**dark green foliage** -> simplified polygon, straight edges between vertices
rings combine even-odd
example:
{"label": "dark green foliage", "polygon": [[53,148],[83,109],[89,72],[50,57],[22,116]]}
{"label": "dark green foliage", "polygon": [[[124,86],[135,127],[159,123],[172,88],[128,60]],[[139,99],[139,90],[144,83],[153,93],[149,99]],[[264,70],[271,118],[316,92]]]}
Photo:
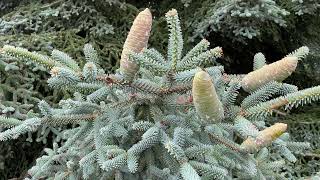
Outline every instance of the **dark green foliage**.
{"label": "dark green foliage", "polygon": [[319,163],[320,159],[320,146],[319,142],[320,132],[320,115],[319,102],[313,106],[306,107],[299,110],[293,114],[287,116],[284,121],[289,124],[289,130],[291,134],[291,137],[299,141],[306,141],[310,142],[313,150],[309,153],[298,156],[298,160],[295,165],[296,169],[295,170],[288,168],[288,171],[297,176],[302,177],[309,174],[309,172],[315,171],[319,171],[320,167]]}
{"label": "dark green foliage", "polygon": [[190,21],[195,30],[194,35],[191,39],[198,36],[208,36],[210,32],[214,31],[219,33],[223,36],[230,38],[234,41],[249,42],[248,39],[259,37],[264,38],[263,36],[270,35],[278,36],[281,30],[290,27],[295,26],[293,19],[303,15],[313,15],[315,16],[319,13],[320,3],[313,0],[286,0],[282,1],[266,0],[253,1],[243,0],[218,0],[214,1],[206,1],[202,2],[202,6],[198,9],[196,16]]}
{"label": "dark green foliage", "polygon": [[[25,140],[28,138],[26,136],[22,136],[22,137],[16,140],[4,143],[5,142],[0,142],[0,179],[3,180],[9,179],[14,177],[19,178],[23,178],[26,173],[26,170],[30,168],[34,162],[35,160],[35,156],[39,156],[42,153],[44,146],[42,142],[33,142],[31,143]],[[48,146],[51,142],[50,138],[49,137],[48,140]]]}
{"label": "dark green foliage", "polygon": [[261,23],[263,27],[269,24],[273,24],[278,25],[284,27],[286,26],[286,22],[284,18],[289,14],[289,12],[277,5],[275,1],[269,0],[263,0],[255,2],[244,0],[237,1],[235,0],[219,0],[211,4],[209,0],[208,2],[207,0],[208,6],[206,6],[207,10],[205,16],[201,18],[200,22],[194,22],[195,32],[195,36],[203,35],[207,35],[212,31],[219,32],[223,32],[224,36],[230,37],[234,36],[238,39],[246,38],[251,39],[261,34]]}

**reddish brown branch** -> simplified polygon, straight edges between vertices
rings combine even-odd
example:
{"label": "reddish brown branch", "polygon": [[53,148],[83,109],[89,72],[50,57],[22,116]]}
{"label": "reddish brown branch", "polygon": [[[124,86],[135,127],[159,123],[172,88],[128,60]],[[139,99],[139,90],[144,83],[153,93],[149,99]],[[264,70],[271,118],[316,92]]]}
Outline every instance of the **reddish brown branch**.
{"label": "reddish brown branch", "polygon": [[191,85],[177,85],[166,88],[158,88],[160,89],[153,88],[149,88],[145,86],[141,86],[141,84],[127,81],[121,78],[122,77],[118,77],[115,75],[107,75],[105,76],[98,76],[96,79],[100,81],[102,81],[109,85],[118,85],[125,86],[140,90],[146,92],[158,95],[159,96],[167,95],[173,93],[182,93],[191,90]]}

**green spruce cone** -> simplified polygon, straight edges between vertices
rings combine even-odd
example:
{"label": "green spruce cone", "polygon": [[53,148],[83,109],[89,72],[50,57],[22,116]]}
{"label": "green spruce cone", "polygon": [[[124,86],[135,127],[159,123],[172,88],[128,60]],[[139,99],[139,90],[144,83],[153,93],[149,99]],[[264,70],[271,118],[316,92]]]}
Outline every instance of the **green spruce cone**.
{"label": "green spruce cone", "polygon": [[195,106],[197,112],[202,119],[209,122],[219,122],[220,120],[224,118],[224,112],[222,104],[216,92],[215,88],[213,84],[212,79],[208,73],[202,70],[195,74],[193,81],[193,85],[192,90],[194,106]]}

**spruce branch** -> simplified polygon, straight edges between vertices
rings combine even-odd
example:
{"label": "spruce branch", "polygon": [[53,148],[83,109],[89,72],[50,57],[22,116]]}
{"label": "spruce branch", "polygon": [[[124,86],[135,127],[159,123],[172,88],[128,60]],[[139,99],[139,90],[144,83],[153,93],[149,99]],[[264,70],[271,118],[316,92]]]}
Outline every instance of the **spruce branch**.
{"label": "spruce branch", "polygon": [[177,63],[181,60],[183,45],[183,40],[181,31],[180,22],[177,11],[176,9],[173,9],[169,11],[165,15],[169,29],[169,33],[168,50],[168,61],[172,63],[171,65],[171,69],[174,73],[175,72],[177,67]]}
{"label": "spruce branch", "polygon": [[3,54],[20,59],[21,60],[29,62],[32,62],[45,67],[45,68],[50,69],[55,66],[62,66],[59,62],[55,61],[49,57],[44,55],[39,54],[35,52],[31,52],[26,49],[18,47],[11,46],[9,45],[5,45],[1,50]]}
{"label": "spruce branch", "polygon": [[257,127],[248,120],[241,116],[237,116],[235,120],[235,125],[234,125],[236,130],[241,136],[246,138],[249,137],[255,137],[257,136],[259,131]]}
{"label": "spruce branch", "polygon": [[156,62],[160,64],[165,64],[167,63],[165,59],[160,52],[153,48],[148,49],[146,48],[143,49],[143,53],[147,58],[151,59]]}
{"label": "spruce branch", "polygon": [[274,111],[282,107],[285,107],[285,109],[289,109],[302,105],[311,103],[320,99],[320,86],[316,86],[316,87],[309,88],[288,94],[268,101],[257,104],[257,105],[245,110],[244,112],[245,116],[254,118],[261,117],[265,117],[272,114]]}
{"label": "spruce branch", "polygon": [[198,173],[203,176],[200,177],[202,177],[217,179],[223,179],[226,175],[227,177],[228,172],[227,170],[223,168],[217,167],[203,163],[195,161],[189,161],[190,165],[195,168]]}
{"label": "spruce branch", "polygon": [[203,52],[209,47],[210,43],[208,40],[204,39],[202,39],[199,43],[186,54],[183,58],[180,63],[189,62],[194,58],[198,56]]}
{"label": "spruce branch", "polygon": [[91,122],[87,122],[82,126],[80,127],[78,131],[74,134],[74,136],[70,138],[65,142],[63,146],[60,147],[57,151],[61,153],[62,152],[66,151],[72,144],[80,138],[84,136],[87,132],[89,132],[92,127],[92,123]]}
{"label": "spruce branch", "polygon": [[90,82],[94,81],[96,78],[98,71],[97,67],[93,62],[89,62],[85,64],[83,68],[83,72],[82,73],[85,81]]}
{"label": "spruce branch", "polygon": [[219,144],[223,145],[228,148],[236,152],[244,154],[247,154],[247,151],[246,150],[241,148],[240,145],[237,144],[228,139],[225,138],[217,135],[211,132],[207,132],[211,140],[218,143]]}
{"label": "spruce branch", "polygon": [[266,65],[266,60],[265,56],[261,53],[260,52],[256,54],[255,53],[254,59],[253,70],[257,70],[261,68],[265,65]]}
{"label": "spruce branch", "polygon": [[179,163],[179,164],[183,164],[187,162],[188,160],[188,159],[185,154],[184,150],[178,145],[172,141],[170,140],[166,140],[168,141],[165,141],[163,145],[164,145],[164,146],[167,150],[170,155],[176,159]]}
{"label": "spruce branch", "polygon": [[83,49],[86,61],[88,62],[92,62],[96,65],[99,65],[100,60],[98,56],[97,52],[93,47],[91,44],[85,44]]}
{"label": "spruce branch", "polygon": [[52,58],[58,62],[64,65],[77,72],[80,71],[80,68],[77,62],[74,60],[67,54],[61,51],[57,50],[53,50],[51,54]]}
{"label": "spruce branch", "polygon": [[168,71],[168,68],[164,62],[160,62],[155,60],[155,59],[147,57],[151,55],[146,55],[146,50],[142,50],[144,51],[141,53],[133,53],[129,54],[129,58],[132,62],[136,62],[140,67],[143,67],[154,73],[155,75],[162,74]]}
{"label": "spruce branch", "polygon": [[184,163],[181,165],[180,172],[184,180],[200,180],[201,178],[193,167],[187,162],[185,163]]}
{"label": "spruce branch", "polygon": [[240,91],[238,91],[241,87],[240,83],[237,81],[232,81],[231,83],[230,81],[230,85],[229,87],[224,94],[223,98],[223,102],[224,106],[228,108],[229,107],[235,104],[237,96],[238,96],[239,92]]}
{"label": "spruce branch", "polygon": [[286,57],[296,57],[300,60],[301,60],[306,57],[309,53],[309,48],[307,46],[303,46],[294,51],[288,54]]}
{"label": "spruce branch", "polygon": [[166,95],[174,93],[182,93],[191,90],[191,86],[189,85],[176,85],[169,87],[161,87],[157,84],[151,81],[144,79],[137,79],[132,82],[127,81],[118,76],[112,75],[107,75],[105,76],[99,76],[98,75],[97,80],[102,81],[109,85],[117,85],[125,87],[131,87],[131,88],[139,90],[139,91],[157,95],[160,96]]}
{"label": "spruce branch", "polygon": [[9,128],[17,126],[23,123],[24,122],[17,119],[3,116],[0,116],[0,127]]}
{"label": "spruce branch", "polygon": [[[179,72],[175,74],[173,79],[174,79],[176,83],[182,83],[186,84],[188,83],[192,83],[194,76],[198,71],[198,69],[190,69],[192,70],[187,70]],[[222,73],[224,70],[223,66],[215,66],[213,67],[205,68],[205,70],[210,76],[214,78],[218,78],[222,76]]]}
{"label": "spruce branch", "polygon": [[103,163],[101,168],[106,171],[108,172],[112,171],[116,169],[119,169],[126,164],[127,156],[124,152],[123,154],[121,154],[111,159],[104,162]]}
{"label": "spruce branch", "polygon": [[58,115],[54,115],[51,117],[47,117],[41,118],[41,120],[44,124],[55,125],[53,126],[61,125],[72,124],[76,124],[87,121],[93,121],[99,116],[98,113],[95,113],[91,114],[76,114]]}
{"label": "spruce branch", "polygon": [[14,126],[14,127],[3,132],[0,132],[0,141],[5,141],[9,139],[16,139],[21,135],[29,132],[33,132],[37,130],[41,124],[41,120],[38,118],[29,118],[31,119],[24,120],[23,123],[19,124],[20,125]]}
{"label": "spruce branch", "polygon": [[180,71],[192,69],[194,68],[204,66],[202,65],[210,63],[215,62],[216,59],[221,57],[223,56],[223,52],[221,47],[216,47],[212,49],[211,49],[200,54],[199,55],[181,63],[178,66],[178,70]]}
{"label": "spruce branch", "polygon": [[75,84],[81,81],[82,77],[83,76],[81,76],[75,72],[73,70],[61,67],[53,67],[50,72],[52,78],[57,78],[60,82],[61,80],[61,86],[69,84]]}
{"label": "spruce branch", "polygon": [[267,83],[259,88],[244,99],[241,104],[241,107],[246,109],[255,105],[260,102],[264,102],[280,91],[282,87],[282,83],[279,83],[275,81],[270,81],[272,82]]}

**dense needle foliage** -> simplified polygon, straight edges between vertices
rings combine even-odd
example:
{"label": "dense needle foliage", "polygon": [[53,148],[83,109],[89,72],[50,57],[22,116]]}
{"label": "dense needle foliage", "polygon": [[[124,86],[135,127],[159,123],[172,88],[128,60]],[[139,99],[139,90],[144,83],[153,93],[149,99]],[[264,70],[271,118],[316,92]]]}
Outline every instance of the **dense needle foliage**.
{"label": "dense needle foliage", "polygon": [[[1,116],[0,123],[7,130],[0,132],[0,140],[4,141],[17,138],[23,134],[36,131],[44,126],[52,127],[64,127],[72,123],[72,128],[62,128],[60,132],[63,139],[61,143],[54,143],[52,148],[45,149],[46,154],[37,159],[37,163],[28,172],[28,178],[73,179],[139,179],[143,178],[166,179],[228,179],[232,178],[257,179],[293,178],[293,174],[286,171],[291,162],[297,162],[296,154],[309,152],[311,145],[307,142],[293,142],[286,131],[289,125],[280,122],[272,123],[273,115],[282,115],[284,110],[311,103],[320,99],[320,86],[300,90],[294,85],[282,83],[296,68],[299,61],[303,60],[309,52],[309,47],[303,46],[282,59],[267,65],[264,56],[258,53],[254,59],[254,69],[251,73],[239,75],[227,74],[217,60],[223,56],[222,47],[209,48],[210,42],[204,39],[186,53],[183,49],[184,43],[178,14],[175,9],[168,11],[165,16],[169,30],[168,49],[165,57],[155,49],[146,47],[148,41],[152,23],[150,9],[146,9],[138,14],[123,46],[119,69],[113,74],[106,74],[96,51],[90,44],[86,44],[83,50],[86,61],[83,65],[61,51],[53,50],[50,57],[18,47],[6,45],[1,49],[2,55],[35,64],[49,71],[51,75],[47,82],[51,88],[70,92],[74,97],[59,101],[59,107],[51,106],[43,100],[38,103],[40,114],[31,114],[23,121],[16,118]],[[238,97],[241,89],[245,90],[244,97]]]}

